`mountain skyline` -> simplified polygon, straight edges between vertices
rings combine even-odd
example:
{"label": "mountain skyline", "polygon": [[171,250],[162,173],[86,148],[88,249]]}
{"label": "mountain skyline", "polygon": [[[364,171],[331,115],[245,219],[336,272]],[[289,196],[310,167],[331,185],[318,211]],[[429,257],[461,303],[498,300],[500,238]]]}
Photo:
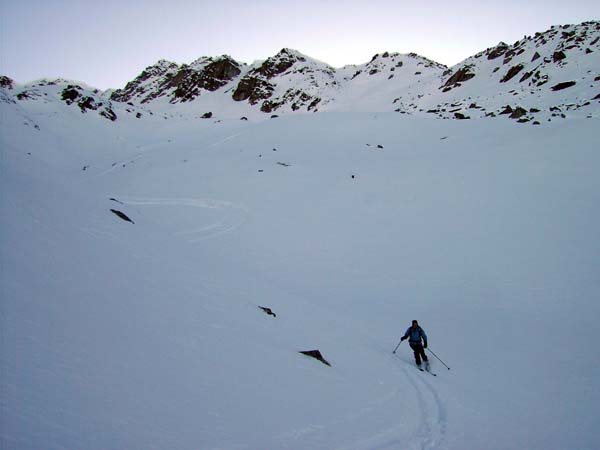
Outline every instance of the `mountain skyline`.
{"label": "mountain skyline", "polygon": [[296,113],[335,112],[393,112],[415,115],[430,115],[440,118],[463,119],[505,116],[519,121],[537,124],[578,110],[590,116],[596,114],[600,93],[598,68],[600,64],[600,21],[588,21],[580,24],[555,26],[510,44],[503,42],[474,54],[459,64],[450,68],[417,54],[383,53],[374,55],[368,63],[343,67],[338,69],[293,49],[283,48],[276,55],[250,65],[236,61],[227,55],[197,58],[189,64],[179,64],[162,59],[145,69],[121,88],[102,91],[84,84],[62,79],[49,79],[21,85],[4,76],[2,82],[6,99],[28,110],[37,103],[65,104],[70,108],[83,114],[93,111],[112,121],[128,116],[143,119],[154,115],[165,118],[182,117],[218,120],[243,118],[260,120],[273,115]]}
{"label": "mountain skyline", "polygon": [[90,1],[70,2],[63,0],[50,3],[33,0],[18,2],[2,2],[0,6],[3,17],[0,72],[22,82],[51,77],[79,80],[101,89],[121,87],[143,68],[162,58],[180,63],[192,61],[200,55],[230,54],[235,60],[250,64],[255,60],[264,60],[283,47],[298,49],[337,68],[350,64],[364,64],[377,52],[417,53],[449,66],[453,65],[482,49],[497,45],[499,41],[513,42],[528,34],[560,24],[580,22],[600,17],[600,5],[589,0],[575,0],[567,6],[558,1],[506,2],[499,4],[480,4],[462,0],[449,4],[439,1],[417,4],[377,0],[370,3],[367,11],[361,2],[318,2],[311,0],[297,4],[282,3],[271,0],[249,3],[232,0],[215,4],[178,0],[165,4],[156,0],[119,2],[110,0],[100,5]]}

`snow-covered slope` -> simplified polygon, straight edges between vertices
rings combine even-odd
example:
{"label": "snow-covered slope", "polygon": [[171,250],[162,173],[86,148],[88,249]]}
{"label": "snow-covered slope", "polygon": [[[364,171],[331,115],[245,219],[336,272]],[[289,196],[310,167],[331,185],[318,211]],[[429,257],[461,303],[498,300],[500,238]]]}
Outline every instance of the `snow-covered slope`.
{"label": "snow-covered slope", "polygon": [[[479,117],[505,117],[534,124],[572,115],[597,115],[600,102],[600,21],[591,21],[576,25],[556,26],[532,36],[527,36],[511,45],[503,43],[474,55],[451,69],[415,54],[384,53],[375,55],[369,63],[337,69],[294,50],[285,48],[271,58],[249,65],[237,62],[227,55],[200,58],[190,64],[181,65],[162,60],[147,68],[123,88],[102,93],[75,82],[45,80],[13,88],[14,98],[28,108],[37,108],[36,101],[46,101],[50,98],[78,106],[83,113],[93,109],[111,121],[123,114],[140,118],[155,114],[165,118],[260,119],[273,115],[327,111],[382,112],[394,111],[405,114],[430,115],[441,118],[464,119]],[[49,89],[47,85],[56,85],[57,89]]]}
{"label": "snow-covered slope", "polygon": [[[407,93],[408,99],[401,97],[404,102],[412,101],[416,103],[409,111],[425,112],[446,118],[494,117],[505,114],[522,122],[548,121],[575,111],[585,114],[597,115],[600,96],[600,22],[586,22],[579,25],[556,26],[545,32],[525,37],[511,45],[503,43],[477,54],[445,72],[440,80],[434,80],[423,89]],[[415,99],[415,92],[421,92],[421,99]]]}
{"label": "snow-covered slope", "polygon": [[[600,193],[597,103],[563,112],[567,120],[540,121],[540,126],[518,126],[514,121],[473,116],[471,120],[443,120],[425,110],[427,101],[436,106],[449,95],[464,99],[480,74],[443,93],[450,72],[416,55],[381,54],[365,70],[351,66],[331,72],[327,66],[288,49],[273,61],[241,67],[237,78],[211,91],[207,79],[187,88],[198,95],[185,101],[175,95],[180,85],[162,86],[152,73],[130,86],[123,101],[79,83],[41,81],[23,86],[0,77],[0,384],[0,448],[12,449],[499,449],[600,449],[596,420],[600,415],[600,354],[595,347],[600,309]],[[416,317],[429,335],[429,346],[452,370],[430,355],[436,377],[417,371],[406,342],[392,355],[401,335]],[[283,98],[290,88],[319,99],[317,114],[307,114],[308,102],[294,112],[289,102],[265,115],[284,111],[277,120],[260,120],[262,103]],[[255,77],[273,86],[272,96],[255,102],[230,99],[243,77]],[[548,87],[560,82],[557,73],[597,55],[564,48],[569,66],[547,63]],[[435,85],[430,97],[391,97],[396,88],[416,91]],[[319,350],[330,367],[299,352]],[[562,90],[536,93],[552,105]],[[217,60],[202,59],[192,65],[202,72]],[[499,63],[484,54],[474,60],[483,66]],[[109,109],[118,117],[114,122],[100,113]]]}

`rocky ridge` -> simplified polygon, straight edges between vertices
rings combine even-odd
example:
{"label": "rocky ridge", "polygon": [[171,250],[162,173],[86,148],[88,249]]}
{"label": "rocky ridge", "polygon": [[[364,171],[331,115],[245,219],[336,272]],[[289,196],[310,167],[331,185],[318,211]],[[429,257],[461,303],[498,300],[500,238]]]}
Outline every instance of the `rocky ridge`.
{"label": "rocky ridge", "polygon": [[335,68],[288,48],[265,60],[250,65],[237,62],[227,55],[200,58],[189,64],[178,64],[163,60],[145,69],[133,80],[120,89],[102,92],[79,83],[62,79],[46,80],[20,85],[4,75],[0,77],[0,102],[16,102],[26,110],[36,101],[48,104],[57,101],[82,113],[94,112],[113,122],[123,115],[139,119],[156,114],[168,118],[185,113],[194,117],[217,120],[250,116],[258,119],[265,115],[330,111],[364,111],[377,112],[394,111],[401,113],[463,120],[472,118],[503,117],[536,124],[556,118],[563,118],[575,111],[582,111],[590,117],[598,115],[600,97],[600,21],[590,21],[575,25],[562,25],[524,38],[511,45],[502,42],[471,57],[451,68],[415,54],[384,53],[375,55],[368,63]]}
{"label": "rocky ridge", "polygon": [[597,113],[600,68],[600,22],[593,21],[575,25],[556,26],[533,36],[527,36],[511,45],[502,42],[475,55],[443,73],[441,77],[430,81],[427,85],[406,94],[413,101],[419,94],[422,101],[416,101],[413,108],[408,108],[405,112],[433,114],[438,117],[464,119],[506,115],[521,122],[537,122],[563,116],[568,111],[589,109],[590,113]]}

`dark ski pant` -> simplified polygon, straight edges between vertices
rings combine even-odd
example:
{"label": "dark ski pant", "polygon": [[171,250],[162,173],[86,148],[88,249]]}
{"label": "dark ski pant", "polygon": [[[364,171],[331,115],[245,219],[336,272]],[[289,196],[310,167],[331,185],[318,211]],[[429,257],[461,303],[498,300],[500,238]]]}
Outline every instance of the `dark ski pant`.
{"label": "dark ski pant", "polygon": [[426,363],[428,360],[428,358],[426,354],[422,344],[420,343],[409,343],[410,346],[414,353],[415,361],[418,366],[422,365],[421,364],[421,357]]}

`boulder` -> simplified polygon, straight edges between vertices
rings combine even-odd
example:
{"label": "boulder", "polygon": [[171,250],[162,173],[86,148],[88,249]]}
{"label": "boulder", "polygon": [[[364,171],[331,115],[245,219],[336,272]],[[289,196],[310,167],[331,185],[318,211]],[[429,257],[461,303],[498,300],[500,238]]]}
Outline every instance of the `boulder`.
{"label": "boulder", "polygon": [[299,353],[312,357],[318,360],[324,364],[331,367],[331,364],[326,360],[324,358],[319,350],[310,350],[308,351],[300,351]]}
{"label": "boulder", "polygon": [[271,309],[271,308],[260,306],[258,307],[268,315],[275,317],[276,317],[276,315]]}
{"label": "boulder", "polygon": [[134,223],[127,215],[122,212],[118,210],[112,209],[109,210],[114,213],[116,215],[123,220],[127,222]]}
{"label": "boulder", "polygon": [[510,80],[515,76],[524,68],[524,64],[518,64],[518,65],[511,67],[505,75],[500,81],[502,83],[508,82]]}
{"label": "boulder", "polygon": [[555,85],[551,87],[552,92],[553,91],[557,91],[565,89],[573,86],[576,85],[576,81],[569,81],[567,82],[562,82]]}
{"label": "boulder", "polygon": [[6,76],[0,76],[0,88],[9,89],[13,89],[14,85],[14,81],[10,78]]}
{"label": "boulder", "polygon": [[523,116],[527,114],[527,112],[524,108],[520,107],[516,107],[512,112],[509,117],[512,119],[519,119],[523,117]]}
{"label": "boulder", "polygon": [[566,54],[562,51],[555,51],[553,55],[553,62],[555,63],[563,60],[566,58]]}
{"label": "boulder", "polygon": [[506,43],[502,42],[500,42],[497,46],[490,51],[488,53],[487,59],[492,60],[497,58],[505,54],[509,47]]}
{"label": "boulder", "polygon": [[457,70],[446,82],[441,88],[451,88],[465,81],[467,81],[475,77],[475,74],[470,72],[471,66],[467,65]]}

